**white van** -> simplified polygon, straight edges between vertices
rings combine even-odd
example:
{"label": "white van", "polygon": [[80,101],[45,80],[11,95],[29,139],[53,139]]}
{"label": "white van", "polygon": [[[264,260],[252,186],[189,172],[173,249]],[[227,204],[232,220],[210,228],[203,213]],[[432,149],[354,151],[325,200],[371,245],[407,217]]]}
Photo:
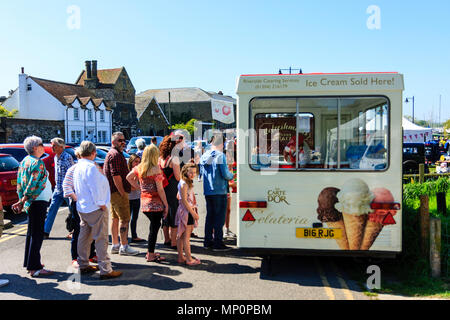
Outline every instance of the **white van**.
{"label": "white van", "polygon": [[261,255],[282,254],[312,254],[393,257],[402,251],[402,110],[403,75],[396,73],[350,73],[344,74],[254,75],[239,76],[237,89],[238,99],[237,134],[238,142],[238,191],[237,195],[238,221],[238,247]]}

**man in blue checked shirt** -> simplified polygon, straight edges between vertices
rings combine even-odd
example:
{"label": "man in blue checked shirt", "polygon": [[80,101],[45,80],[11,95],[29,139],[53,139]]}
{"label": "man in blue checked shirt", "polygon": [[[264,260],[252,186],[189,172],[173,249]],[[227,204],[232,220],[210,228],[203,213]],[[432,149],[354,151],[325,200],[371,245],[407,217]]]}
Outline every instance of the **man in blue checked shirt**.
{"label": "man in blue checked shirt", "polygon": [[44,227],[44,238],[48,240],[57,213],[64,200],[68,205],[68,199],[63,197],[63,190],[62,185],[65,175],[67,171],[74,163],[72,156],[65,152],[65,141],[60,138],[55,138],[51,140],[52,148],[53,152],[56,154],[54,159],[55,165],[55,178],[56,182],[55,187],[48,212]]}

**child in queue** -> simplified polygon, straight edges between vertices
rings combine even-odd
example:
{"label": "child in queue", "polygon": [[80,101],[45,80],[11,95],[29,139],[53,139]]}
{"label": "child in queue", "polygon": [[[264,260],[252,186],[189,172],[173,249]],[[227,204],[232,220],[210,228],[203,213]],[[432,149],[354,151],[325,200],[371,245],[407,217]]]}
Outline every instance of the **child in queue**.
{"label": "child in queue", "polygon": [[178,226],[177,233],[178,262],[191,266],[202,264],[201,261],[191,256],[191,251],[190,240],[192,232],[198,225],[199,216],[197,212],[197,205],[194,192],[193,181],[196,175],[197,167],[194,163],[188,163],[183,168],[181,172],[181,179],[178,185],[178,194],[179,204],[175,220]]}

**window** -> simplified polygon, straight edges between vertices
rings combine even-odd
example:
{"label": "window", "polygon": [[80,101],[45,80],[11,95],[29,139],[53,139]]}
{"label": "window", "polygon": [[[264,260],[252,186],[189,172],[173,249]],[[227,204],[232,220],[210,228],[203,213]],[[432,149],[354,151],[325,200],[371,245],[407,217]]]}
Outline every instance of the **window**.
{"label": "window", "polygon": [[86,110],[88,111],[88,121],[93,121],[93,111],[90,109]]}
{"label": "window", "polygon": [[105,114],[104,110],[100,110],[100,120],[101,122],[105,122]]}
{"label": "window", "polygon": [[74,120],[80,120],[79,117],[79,110],[78,108],[74,108],[73,110],[74,116]]}
{"label": "window", "polygon": [[81,131],[71,131],[71,139],[72,143],[80,143],[81,141]]}
{"label": "window", "polygon": [[103,143],[107,142],[106,139],[106,137],[107,131],[98,131],[98,142]]}
{"label": "window", "polygon": [[319,98],[255,98],[250,102],[251,114],[251,127],[256,130],[250,140],[250,166],[256,170],[355,170],[362,171],[385,170],[388,166],[389,103],[387,99],[382,97],[323,97]]}
{"label": "window", "polygon": [[27,91],[31,91],[32,89],[32,84],[27,84]]}

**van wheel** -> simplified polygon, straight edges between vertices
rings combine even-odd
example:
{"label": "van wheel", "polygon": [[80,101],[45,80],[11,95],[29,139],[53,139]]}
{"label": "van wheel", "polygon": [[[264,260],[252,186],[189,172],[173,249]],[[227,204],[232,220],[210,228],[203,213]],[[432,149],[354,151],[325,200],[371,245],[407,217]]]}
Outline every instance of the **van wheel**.
{"label": "van wheel", "polygon": [[261,276],[269,276],[269,277],[273,276],[272,260],[272,256],[268,255],[266,256],[264,256],[261,262]]}

